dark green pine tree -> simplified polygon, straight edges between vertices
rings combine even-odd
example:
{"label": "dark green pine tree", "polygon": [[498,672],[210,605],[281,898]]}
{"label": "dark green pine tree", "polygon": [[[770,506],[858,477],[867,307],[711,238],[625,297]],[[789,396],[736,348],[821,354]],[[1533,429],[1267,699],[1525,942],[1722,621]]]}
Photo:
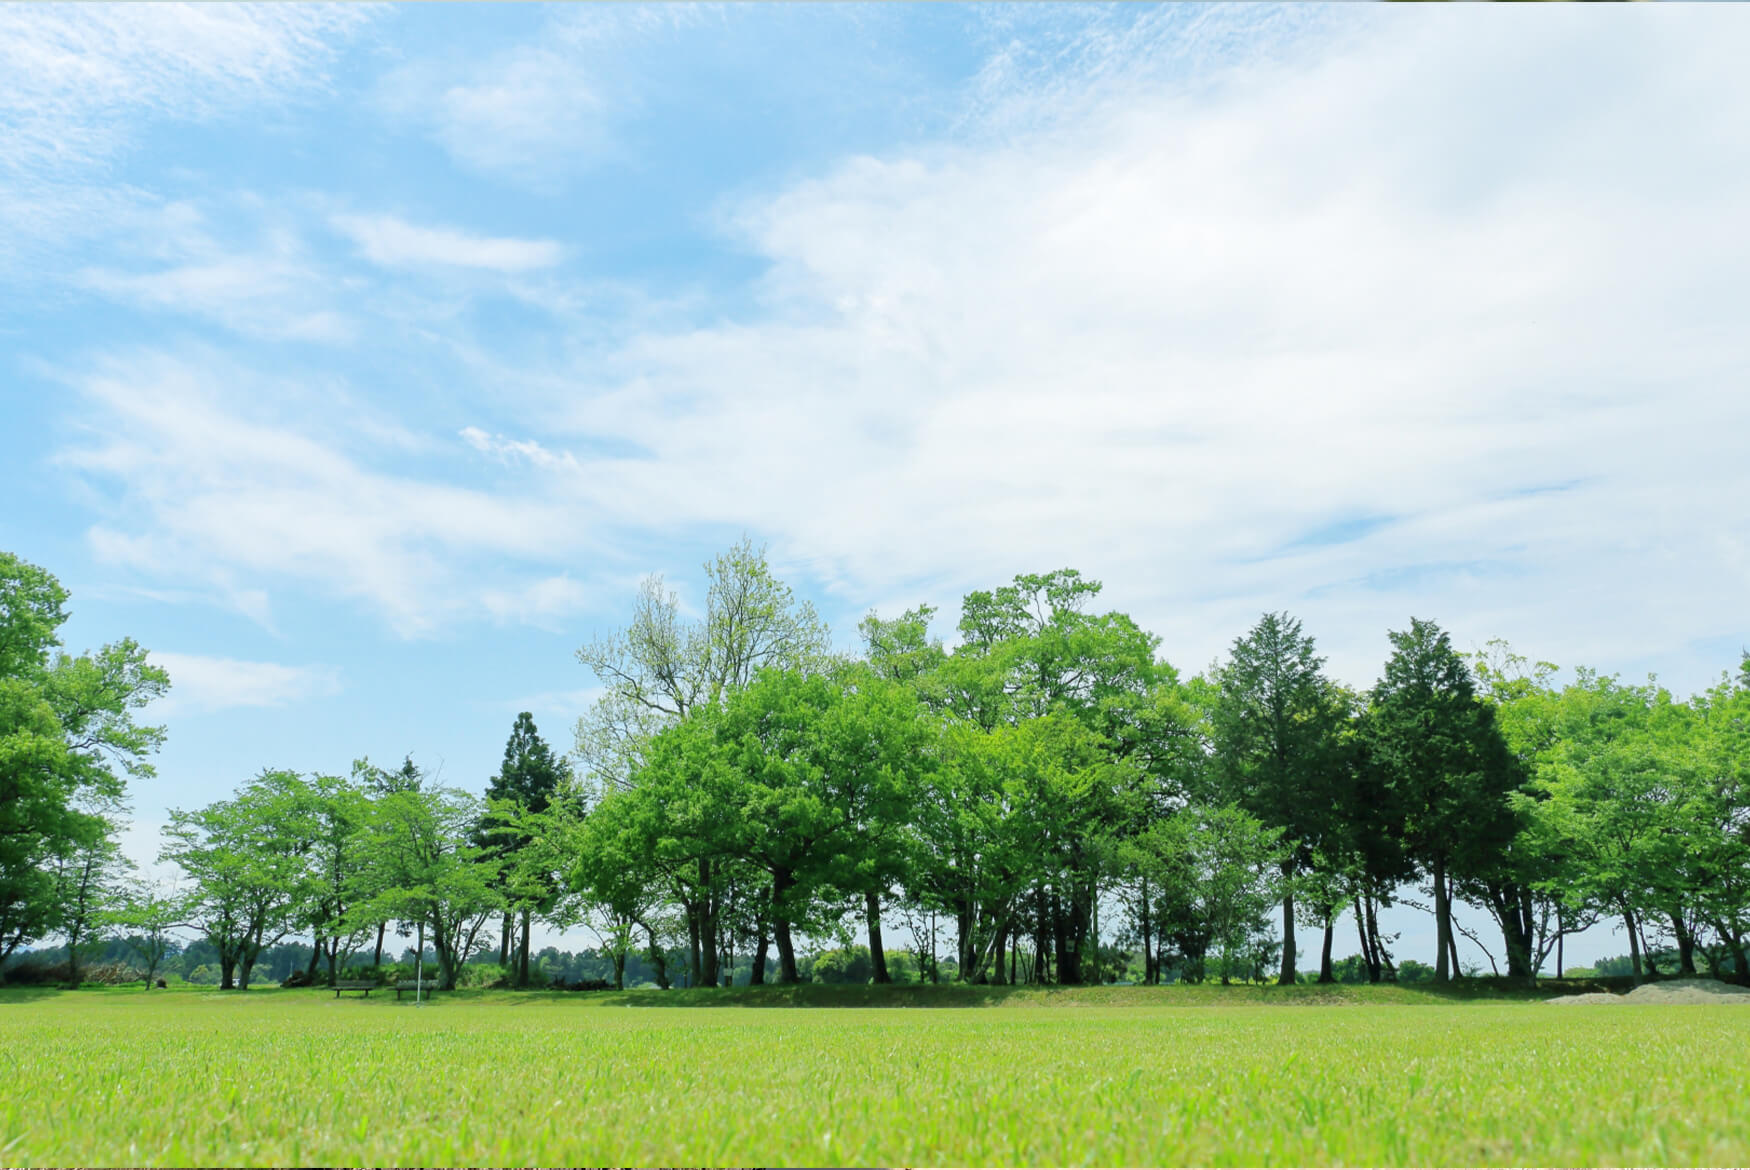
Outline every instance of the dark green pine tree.
{"label": "dark green pine tree", "polygon": [[1520,782],[1513,757],[1495,721],[1495,708],[1478,700],[1470,670],[1435,622],[1413,619],[1410,630],[1390,633],[1394,651],[1375,689],[1362,731],[1370,762],[1402,813],[1405,855],[1429,878],[1433,887],[1438,949],[1435,979],[1445,982],[1453,972],[1454,948],[1450,893],[1454,879],[1482,875],[1497,867],[1518,823],[1507,798]]}
{"label": "dark green pine tree", "polygon": [[1313,864],[1316,852],[1335,832],[1343,716],[1311,637],[1304,634],[1299,621],[1284,613],[1265,613],[1251,631],[1234,641],[1228,662],[1218,673],[1219,698],[1212,712],[1215,770],[1223,799],[1235,801],[1268,826],[1282,830],[1284,853],[1283,939],[1279,983],[1293,983],[1296,978],[1295,910],[1292,878]]}
{"label": "dark green pine tree", "polygon": [[[492,777],[487,788],[488,810],[477,833],[477,842],[500,859],[508,876],[519,851],[528,847],[532,838],[528,829],[516,823],[522,815],[544,813],[549,809],[569,771],[539,734],[530,712],[519,713],[507,743],[499,774]],[[550,889],[507,888],[508,901],[501,937],[500,964],[509,963],[513,926],[518,930],[515,982],[518,987],[527,986],[530,976],[530,925],[533,913],[548,906],[555,892]]]}

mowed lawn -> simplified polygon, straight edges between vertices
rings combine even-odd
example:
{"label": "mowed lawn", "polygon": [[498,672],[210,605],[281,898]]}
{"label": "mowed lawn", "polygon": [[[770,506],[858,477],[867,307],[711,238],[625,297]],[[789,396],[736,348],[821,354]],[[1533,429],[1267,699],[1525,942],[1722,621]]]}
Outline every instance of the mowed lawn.
{"label": "mowed lawn", "polygon": [[560,996],[499,994],[442,996],[424,1007],[310,991],[5,993],[0,1003],[0,1164],[725,1164],[855,1165],[1494,1164],[1750,1164],[1750,1008],[1735,1006],[1546,1006],[1531,1002],[1451,1002],[1406,993],[1349,1001],[1208,989],[1032,994],[975,1007],[662,1007],[660,993]]}

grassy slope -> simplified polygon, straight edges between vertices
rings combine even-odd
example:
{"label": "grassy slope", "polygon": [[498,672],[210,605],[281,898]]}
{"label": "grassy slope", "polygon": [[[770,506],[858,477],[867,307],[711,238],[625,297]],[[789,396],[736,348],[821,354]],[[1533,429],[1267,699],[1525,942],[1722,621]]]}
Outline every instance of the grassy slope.
{"label": "grassy slope", "polygon": [[477,993],[442,997],[430,1007],[311,993],[6,992],[0,999],[0,1047],[11,1065],[0,1084],[0,1164],[454,1164],[463,1163],[934,1164],[1742,1164],[1750,1160],[1749,1012],[1714,1007],[1547,1007],[1514,1001],[1455,1003],[1409,988],[1343,988],[1337,1004],[1309,1002],[1315,989],[1106,989],[1013,993],[1000,1001],[1023,1011],[964,1010],[945,1004],[976,989],[921,989],[942,1011],[718,1012],[675,1009],[687,1001],[774,1004],[799,994],[840,1003],[870,989],[770,989],[752,992],[560,996]]}

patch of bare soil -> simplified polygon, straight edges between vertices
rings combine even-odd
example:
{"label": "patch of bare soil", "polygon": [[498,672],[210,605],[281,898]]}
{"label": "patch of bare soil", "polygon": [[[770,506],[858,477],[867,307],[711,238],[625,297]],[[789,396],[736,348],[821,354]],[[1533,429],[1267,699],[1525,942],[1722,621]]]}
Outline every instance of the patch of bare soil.
{"label": "patch of bare soil", "polygon": [[1686,978],[1645,984],[1626,994],[1594,993],[1556,997],[1544,1002],[1552,1004],[1616,1004],[1639,1003],[1668,1004],[1741,1004],[1750,1007],[1750,988],[1709,979]]}

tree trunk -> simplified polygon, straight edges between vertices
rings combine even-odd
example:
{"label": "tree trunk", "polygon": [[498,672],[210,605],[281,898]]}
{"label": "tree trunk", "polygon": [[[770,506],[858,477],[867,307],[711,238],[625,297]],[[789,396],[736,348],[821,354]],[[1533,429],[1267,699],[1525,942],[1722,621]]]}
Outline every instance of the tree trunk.
{"label": "tree trunk", "polygon": [[989,982],[999,985],[1004,984],[1006,972],[1006,927],[999,925],[992,940],[992,974]]}
{"label": "tree trunk", "polygon": [[518,964],[517,987],[524,988],[529,986],[531,974],[530,955],[531,945],[530,940],[532,911],[526,907],[521,913],[520,934],[520,944]]}
{"label": "tree trunk", "polygon": [[1371,936],[1376,965],[1380,973],[1376,981],[1397,982],[1396,970],[1380,933],[1377,921],[1377,902],[1370,894],[1365,900],[1368,933]]}
{"label": "tree trunk", "polygon": [[956,947],[957,981],[966,982],[971,978],[973,961],[973,932],[976,919],[970,901],[964,898],[956,898],[955,905],[957,938]]}
{"label": "tree trunk", "polygon": [[[1088,937],[1092,970],[1091,979],[1097,987],[1103,980],[1100,951],[1099,900],[1097,881],[1089,885],[1089,899],[1087,920],[1089,924]],[[1078,947],[1079,954],[1083,948]]]}
{"label": "tree trunk", "polygon": [[713,886],[713,871],[709,859],[699,862],[701,885],[703,892],[700,902],[699,936],[701,965],[698,972],[700,986],[715,987],[718,983],[718,967],[719,941],[717,896]]}
{"label": "tree trunk", "polygon": [[887,965],[884,948],[881,922],[879,893],[870,890],[865,896],[867,923],[872,971],[872,982],[876,984],[890,984],[892,980]]}
{"label": "tree trunk", "polygon": [[781,915],[775,918],[774,931],[779,959],[778,983],[793,985],[800,982],[791,933],[791,923]]}
{"label": "tree trunk", "polygon": [[222,980],[221,978],[220,990],[230,990],[236,987],[234,976],[236,965],[235,957],[228,957],[221,955],[220,961]]}
{"label": "tree trunk", "polygon": [[1433,863],[1433,880],[1435,899],[1435,912],[1437,931],[1437,957],[1435,981],[1444,984],[1450,980],[1452,972],[1449,962],[1449,953],[1452,947],[1450,908],[1448,901],[1444,858],[1437,856]]}
{"label": "tree trunk", "polygon": [[766,923],[762,920],[759,924],[756,951],[751,963],[749,985],[764,985],[769,954],[770,938]]}
{"label": "tree trunk", "polygon": [[1052,896],[1052,903],[1057,982],[1061,985],[1079,985],[1081,981],[1079,956],[1074,950],[1073,927],[1071,920],[1074,915],[1073,895],[1068,907],[1055,891]]}
{"label": "tree trunk", "polygon": [[[1283,912],[1283,948],[1280,969],[1277,981],[1278,985],[1290,985],[1295,983],[1297,978],[1297,949],[1295,937],[1294,902],[1292,889],[1285,889],[1282,906]],[[1290,863],[1284,862],[1283,869],[1285,879],[1290,875]]]}
{"label": "tree trunk", "polygon": [[450,991],[456,989],[459,973],[453,945],[454,941],[445,929],[442,919],[438,918],[432,924],[432,942],[439,968],[439,990]]}
{"label": "tree trunk", "polygon": [[1721,937],[1732,956],[1734,968],[1734,982],[1744,985],[1750,985],[1750,957],[1747,957],[1746,948],[1741,941],[1721,930]]}
{"label": "tree trunk", "polygon": [[1639,934],[1633,911],[1624,907],[1624,922],[1630,945],[1632,970],[1635,981],[1638,985],[1644,978],[1643,959],[1639,943]]}
{"label": "tree trunk", "polygon": [[375,949],[373,957],[373,968],[380,968],[382,962],[381,958],[387,925],[386,921],[379,924],[379,928],[377,932]]}
{"label": "tree trunk", "polygon": [[1636,928],[1640,936],[1640,942],[1643,959],[1648,975],[1655,976],[1660,974],[1654,954],[1647,942],[1645,931],[1645,920],[1637,916]]}
{"label": "tree trunk", "polygon": [[701,981],[702,970],[701,943],[701,923],[702,910],[700,902],[689,902],[684,904],[684,912],[688,934],[688,945],[687,986],[697,986]]}
{"label": "tree trunk", "polygon": [[319,932],[313,935],[313,945],[310,960],[306,970],[306,976],[309,981],[313,982],[320,961],[323,956],[323,939]]}
{"label": "tree trunk", "polygon": [[1680,967],[1678,972],[1684,976],[1693,977],[1697,975],[1694,959],[1695,945],[1695,937],[1679,910],[1669,914],[1678,946]]}
{"label": "tree trunk", "polygon": [[1508,965],[1508,977],[1532,978],[1535,921],[1529,888],[1511,884],[1490,884],[1488,895],[1501,928]]}
{"label": "tree trunk", "polygon": [[249,987],[253,969],[262,948],[260,941],[245,942],[241,952],[237,985],[239,990],[246,991]]}
{"label": "tree trunk", "polygon": [[624,991],[624,972],[627,956],[625,949],[611,950],[611,955],[614,977],[614,989],[618,991]]}
{"label": "tree trunk", "polygon": [[1035,946],[1035,971],[1034,978],[1036,983],[1043,984],[1049,979],[1048,961],[1049,915],[1047,899],[1043,887],[1037,887],[1035,892],[1036,926],[1034,938]]}
{"label": "tree trunk", "polygon": [[1368,922],[1362,898],[1358,897],[1354,900],[1353,909],[1368,984],[1375,984],[1379,982],[1379,966],[1373,944],[1368,933]]}
{"label": "tree trunk", "polygon": [[774,933],[779,955],[778,980],[780,984],[798,984],[800,980],[795,957],[787,899],[788,892],[794,883],[793,874],[786,869],[773,872],[772,899]]}
{"label": "tree trunk", "polygon": [[1337,915],[1334,907],[1326,907],[1325,912],[1325,921],[1321,954],[1320,970],[1317,982],[1327,984],[1335,982],[1333,959],[1332,958],[1335,924]]}
{"label": "tree trunk", "polygon": [[667,991],[670,987],[670,981],[667,970],[667,962],[665,953],[659,942],[654,928],[647,923],[646,927],[649,943],[649,956],[659,988]]}
{"label": "tree trunk", "polygon": [[1140,878],[1138,891],[1139,925],[1144,967],[1144,985],[1151,986],[1156,984],[1156,962],[1151,946],[1151,921],[1149,892],[1147,878]]}
{"label": "tree trunk", "polygon": [[511,942],[513,927],[513,913],[507,909],[502,916],[501,925],[501,935],[498,965],[502,968],[508,968],[510,963],[511,949]]}

